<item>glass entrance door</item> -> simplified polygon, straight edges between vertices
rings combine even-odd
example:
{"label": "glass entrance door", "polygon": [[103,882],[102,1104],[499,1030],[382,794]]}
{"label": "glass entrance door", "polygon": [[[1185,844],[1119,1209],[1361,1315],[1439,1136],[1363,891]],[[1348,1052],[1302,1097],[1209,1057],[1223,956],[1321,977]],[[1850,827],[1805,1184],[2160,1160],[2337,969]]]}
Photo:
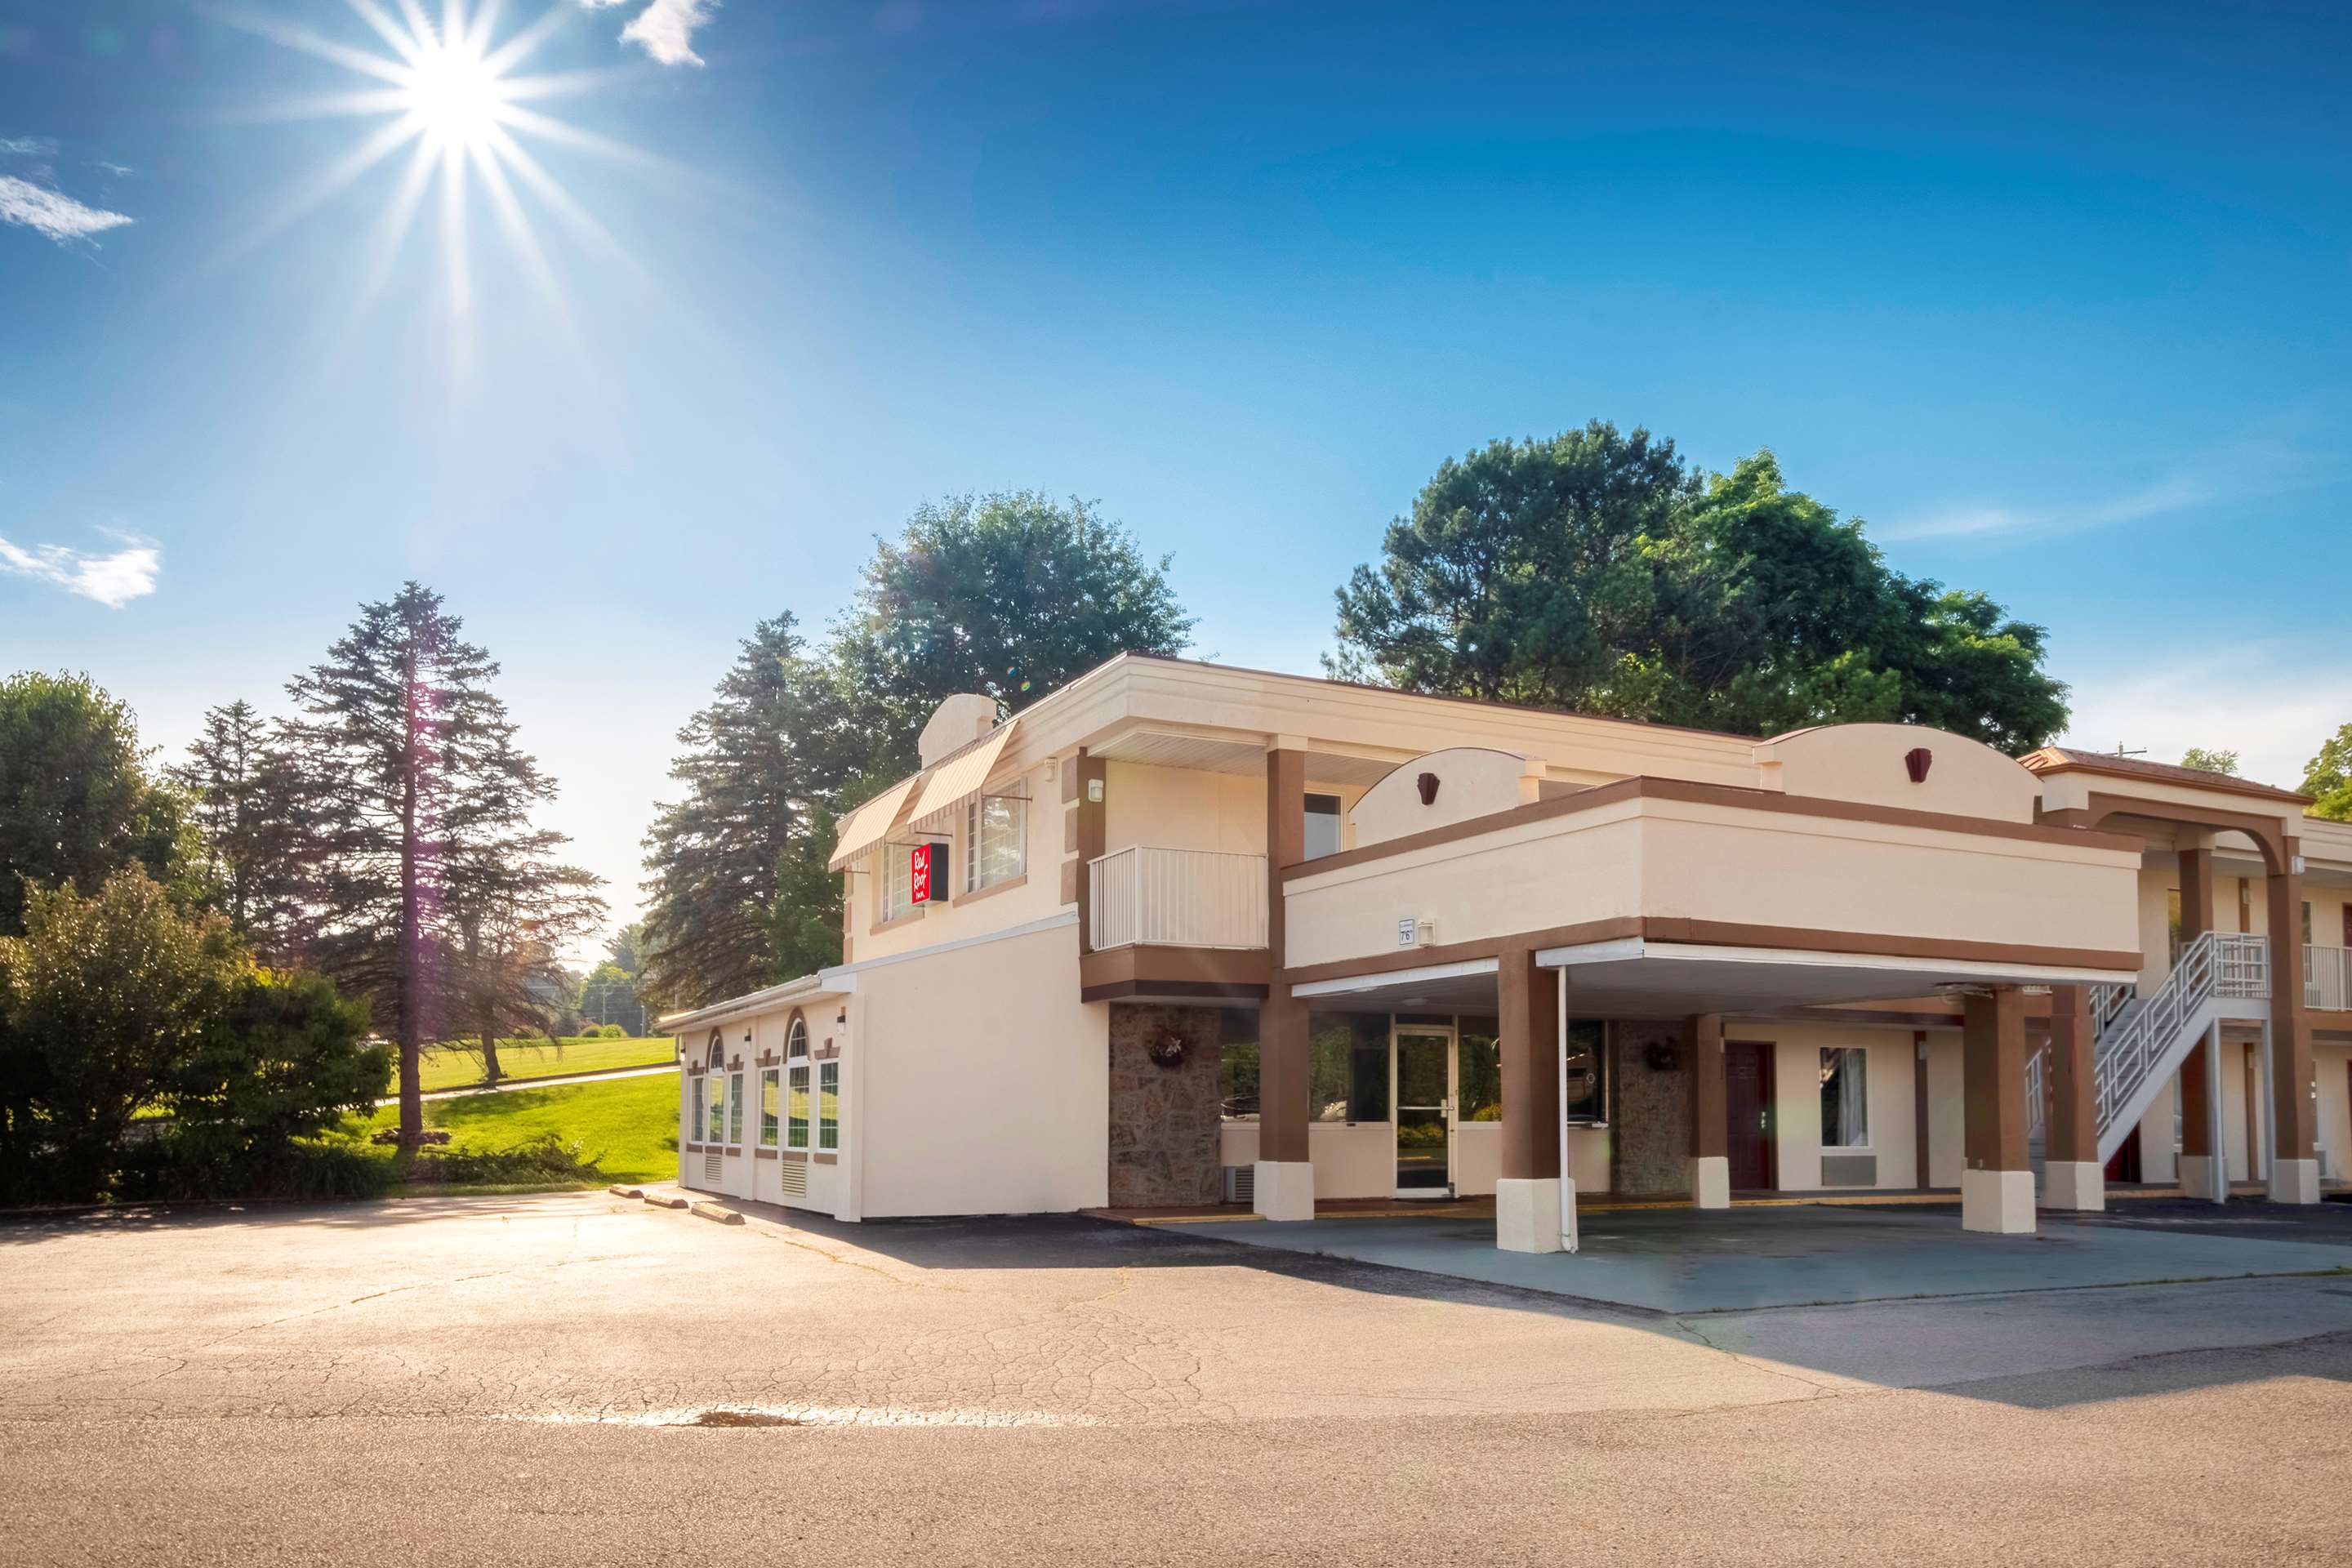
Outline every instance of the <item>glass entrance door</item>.
{"label": "glass entrance door", "polygon": [[1453,1184],[1451,1160],[1454,1037],[1452,1031],[1424,1027],[1399,1028],[1393,1034],[1394,1090],[1391,1101],[1395,1121],[1397,1195],[1404,1198],[1451,1194]]}

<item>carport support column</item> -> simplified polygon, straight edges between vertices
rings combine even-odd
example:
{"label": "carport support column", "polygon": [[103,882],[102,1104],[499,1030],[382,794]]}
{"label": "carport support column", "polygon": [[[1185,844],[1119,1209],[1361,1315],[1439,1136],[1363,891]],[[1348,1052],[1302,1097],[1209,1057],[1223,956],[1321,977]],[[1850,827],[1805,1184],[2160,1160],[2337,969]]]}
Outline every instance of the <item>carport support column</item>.
{"label": "carport support column", "polygon": [[2278,1203],[2315,1204],[2319,1201],[2315,1117],[2312,1091],[2315,1077],[2312,1025],[2306,1004],[2302,923],[2301,839],[2284,839],[2284,866],[2273,868],[2266,879],[2267,923],[2270,934],[2272,993],[2267,1034],[2272,1076],[2271,1122],[2274,1133],[2267,1196]]}
{"label": "carport support column", "polygon": [[1498,954],[1497,984],[1502,1117],[1496,1199],[1496,1245],[1501,1249],[1537,1253],[1561,1251],[1564,1220],[1572,1223],[1574,1190],[1560,1167],[1559,1034],[1561,973],[1538,967],[1531,948],[1517,947]]}
{"label": "carport support column", "polygon": [[2033,1178],[2029,1161],[2025,1095],[2027,1058],[2022,993],[2016,986],[2002,986],[1965,997],[1963,1027],[1964,1137],[1966,1165],[1962,1174],[1962,1222],[1964,1229],[2005,1234],[2032,1234],[2036,1228]]}
{"label": "carport support column", "polygon": [[1720,1015],[1700,1015],[1688,1019],[1686,1040],[1690,1076],[1690,1155],[1688,1164],[1688,1188],[1695,1208],[1727,1208],[1730,1205],[1727,1165],[1727,1091],[1722,1020]]}
{"label": "carport support column", "polygon": [[[2182,1062],[2176,1086],[2182,1127],[2178,1178],[2185,1192],[2202,1198],[2214,1196],[2213,1131],[2216,1120],[2211,1093],[2215,1069],[2213,1041],[2202,1038]],[[2208,835],[2185,837],[2178,854],[2181,902],[2179,939],[2184,948],[2215,928],[2213,854]]]}
{"label": "carport support column", "polygon": [[1314,1216],[1314,1178],[1308,1140],[1311,1058],[1307,1003],[1292,996],[1284,976],[1286,951],[1283,870],[1304,860],[1304,813],[1306,743],[1300,737],[1276,736],[1266,753],[1269,994],[1260,1011],[1260,1142],[1253,1176],[1255,1211],[1268,1220],[1311,1220]]}
{"label": "carport support column", "polygon": [[2060,1210],[2095,1211],[2104,1209],[2104,1168],[2098,1158],[2095,1079],[2095,1042],[2088,990],[2083,986],[2059,986],[2053,988],[2051,1020],[2051,1080],[2054,1101],[2048,1125],[2043,1197],[2044,1206]]}

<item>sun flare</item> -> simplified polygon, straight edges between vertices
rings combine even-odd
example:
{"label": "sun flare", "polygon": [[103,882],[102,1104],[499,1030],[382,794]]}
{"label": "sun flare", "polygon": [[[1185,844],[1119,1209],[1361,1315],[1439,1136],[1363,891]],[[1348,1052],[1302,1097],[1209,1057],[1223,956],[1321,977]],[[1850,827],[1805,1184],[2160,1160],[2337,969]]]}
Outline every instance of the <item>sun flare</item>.
{"label": "sun flare", "polygon": [[386,285],[421,214],[437,208],[443,306],[461,360],[472,314],[475,216],[489,216],[507,249],[558,313],[568,313],[561,281],[533,219],[551,219],[587,247],[636,268],[611,235],[564,188],[527,142],[643,166],[667,168],[666,162],[540,111],[534,101],[592,91],[622,77],[617,68],[519,74],[520,68],[582,12],[575,0],[548,0],[536,19],[500,34],[502,0],[444,0],[431,12],[431,0],[345,0],[352,15],[378,47],[302,25],[229,12],[231,23],[363,79],[346,89],[256,107],[263,119],[351,119],[377,121],[373,130],[240,237],[239,247],[260,244],[347,189],[379,165],[405,153],[348,307],[353,321]]}
{"label": "sun flare", "polygon": [[508,86],[483,50],[469,39],[458,38],[423,45],[408,68],[404,85],[400,89],[407,113],[415,121],[425,142],[438,147],[456,147],[471,152],[485,145],[510,106]]}

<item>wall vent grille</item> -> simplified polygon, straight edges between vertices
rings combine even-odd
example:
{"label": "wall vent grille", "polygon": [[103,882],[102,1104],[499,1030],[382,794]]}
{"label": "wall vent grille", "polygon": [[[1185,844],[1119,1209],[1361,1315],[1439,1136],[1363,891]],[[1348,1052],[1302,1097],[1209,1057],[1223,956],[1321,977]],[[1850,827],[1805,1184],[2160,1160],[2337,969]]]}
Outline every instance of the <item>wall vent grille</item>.
{"label": "wall vent grille", "polygon": [[708,1186],[716,1187],[723,1180],[724,1162],[723,1153],[716,1150],[705,1152],[703,1158],[703,1182]]}
{"label": "wall vent grille", "polygon": [[1825,1152],[1822,1158],[1822,1182],[1824,1186],[1874,1186],[1877,1183],[1877,1162],[1874,1154],[1838,1154]]}
{"label": "wall vent grille", "polygon": [[1254,1205],[1254,1190],[1255,1172],[1254,1165],[1223,1167],[1224,1183],[1223,1186],[1225,1202]]}
{"label": "wall vent grille", "polygon": [[786,1194],[797,1196],[805,1195],[807,1191],[807,1165],[797,1162],[782,1163],[780,1173],[781,1190]]}

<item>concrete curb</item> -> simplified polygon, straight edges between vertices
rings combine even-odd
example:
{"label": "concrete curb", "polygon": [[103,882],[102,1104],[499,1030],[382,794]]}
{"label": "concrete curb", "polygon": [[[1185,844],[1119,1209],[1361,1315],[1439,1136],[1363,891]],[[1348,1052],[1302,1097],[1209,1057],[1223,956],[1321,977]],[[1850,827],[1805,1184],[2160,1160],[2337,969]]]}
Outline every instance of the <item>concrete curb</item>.
{"label": "concrete curb", "polygon": [[647,1205],[670,1209],[683,1210],[690,1206],[688,1199],[678,1196],[652,1194],[646,1194],[643,1200]]}
{"label": "concrete curb", "polygon": [[696,1215],[719,1224],[740,1226],[745,1223],[743,1215],[739,1212],[726,1208],[715,1203],[695,1202],[690,1205],[690,1212]]}
{"label": "concrete curb", "polygon": [[635,1200],[644,1198],[645,1194],[640,1188],[615,1184],[608,1187],[607,1191],[613,1195],[623,1198]]}

